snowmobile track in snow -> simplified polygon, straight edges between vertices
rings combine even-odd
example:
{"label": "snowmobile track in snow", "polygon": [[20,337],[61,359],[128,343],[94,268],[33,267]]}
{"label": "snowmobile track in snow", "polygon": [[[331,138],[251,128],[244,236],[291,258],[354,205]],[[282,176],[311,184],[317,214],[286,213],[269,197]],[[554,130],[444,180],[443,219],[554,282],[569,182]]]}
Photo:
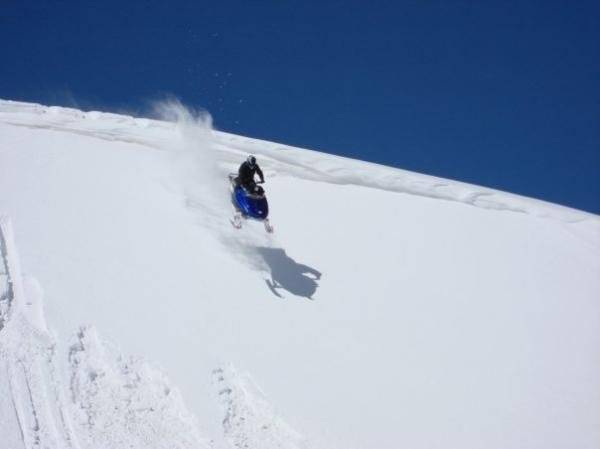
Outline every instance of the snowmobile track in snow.
{"label": "snowmobile track in snow", "polygon": [[35,301],[27,303],[10,221],[3,216],[0,220],[0,247],[2,262],[0,266],[1,291],[0,302],[0,353],[3,366],[0,372],[0,390],[10,399],[4,401],[0,410],[0,418],[17,423],[19,435],[2,435],[7,444],[27,449],[53,447],[77,449],[72,432],[64,411],[64,403],[57,389],[53,353],[54,343],[50,335],[32,321],[33,309],[41,305]]}
{"label": "snowmobile track in snow", "polygon": [[0,319],[0,331],[2,330],[9,317],[10,310],[14,295],[10,270],[9,256],[7,247],[5,234],[7,234],[9,229],[9,224],[7,219],[3,217],[0,217],[0,252],[2,263],[0,266]]}

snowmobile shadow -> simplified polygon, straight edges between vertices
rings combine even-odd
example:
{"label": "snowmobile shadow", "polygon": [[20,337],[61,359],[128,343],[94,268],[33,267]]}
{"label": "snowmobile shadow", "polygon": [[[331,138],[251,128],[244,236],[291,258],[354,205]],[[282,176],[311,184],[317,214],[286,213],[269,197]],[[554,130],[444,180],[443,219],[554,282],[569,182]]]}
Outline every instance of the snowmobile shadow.
{"label": "snowmobile shadow", "polygon": [[284,290],[297,296],[303,297],[313,300],[313,296],[318,288],[318,282],[321,278],[321,274],[318,270],[303,264],[298,263],[286,254],[285,250],[278,248],[262,247],[258,247],[257,251],[269,268],[271,276],[271,280],[265,281],[272,293],[278,297],[283,297],[278,290]]}

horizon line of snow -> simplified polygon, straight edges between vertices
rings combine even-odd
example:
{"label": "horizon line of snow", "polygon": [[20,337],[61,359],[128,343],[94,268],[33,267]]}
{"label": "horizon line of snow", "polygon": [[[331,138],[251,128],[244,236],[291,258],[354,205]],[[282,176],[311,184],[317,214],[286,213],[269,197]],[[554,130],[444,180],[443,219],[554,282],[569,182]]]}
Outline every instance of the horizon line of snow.
{"label": "horizon line of snow", "polygon": [[[258,139],[228,133],[210,128],[216,148],[224,158],[224,162],[234,166],[238,157],[250,153],[261,155],[265,168],[300,178],[342,185],[355,185],[435,199],[457,202],[484,209],[500,210],[528,214],[542,218],[551,218],[570,224],[590,222],[595,226],[600,226],[600,216],[589,212],[558,204],[486,187],[438,177],[374,163]],[[160,133],[176,131],[177,123],[153,118],[136,117],[108,112],[91,111],[85,112],[77,109],[0,99],[0,120],[10,125],[77,133],[106,140],[138,144],[158,150],[167,150],[170,142]],[[44,116],[43,124],[39,123],[40,116]],[[33,114],[36,120],[32,120],[28,114]]]}

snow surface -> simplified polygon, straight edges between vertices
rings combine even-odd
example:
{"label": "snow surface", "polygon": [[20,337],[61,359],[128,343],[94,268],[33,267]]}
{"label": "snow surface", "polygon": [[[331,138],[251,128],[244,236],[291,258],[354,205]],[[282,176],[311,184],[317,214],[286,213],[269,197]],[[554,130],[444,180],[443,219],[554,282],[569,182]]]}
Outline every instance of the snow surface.
{"label": "snow surface", "polygon": [[[600,448],[600,217],[587,213],[476,186],[214,131],[206,114],[193,114],[176,104],[162,104],[158,111],[166,121],[0,100],[0,201],[2,262],[0,269],[0,439],[6,448],[482,448]],[[249,152],[256,154],[265,173],[275,235],[267,235],[259,223],[247,221],[239,232],[228,223],[232,215],[226,177]]]}

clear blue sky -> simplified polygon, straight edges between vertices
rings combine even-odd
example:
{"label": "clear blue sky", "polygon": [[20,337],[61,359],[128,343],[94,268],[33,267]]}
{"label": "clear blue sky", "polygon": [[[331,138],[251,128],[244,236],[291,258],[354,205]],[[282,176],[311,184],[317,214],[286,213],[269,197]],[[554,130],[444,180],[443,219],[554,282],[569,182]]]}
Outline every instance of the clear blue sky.
{"label": "clear blue sky", "polygon": [[427,1],[298,1],[105,0],[87,1],[3,0],[0,9],[0,98],[110,110],[128,110],[142,114],[150,101],[166,94],[177,95],[185,104],[210,110],[219,129],[480,184],[600,213],[600,1]]}

